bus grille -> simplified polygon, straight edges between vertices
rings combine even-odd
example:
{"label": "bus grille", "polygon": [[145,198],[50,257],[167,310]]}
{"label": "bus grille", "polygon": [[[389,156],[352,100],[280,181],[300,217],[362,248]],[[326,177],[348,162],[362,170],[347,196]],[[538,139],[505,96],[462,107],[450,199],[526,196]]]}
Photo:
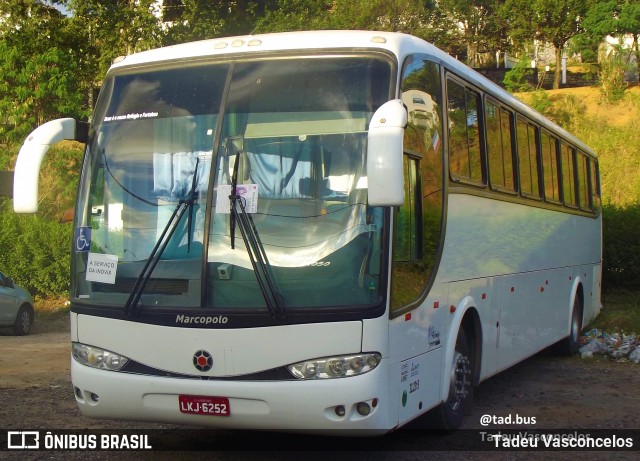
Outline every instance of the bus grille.
{"label": "bus grille", "polygon": [[[149,279],[145,287],[144,294],[181,295],[188,292],[189,279]],[[116,284],[91,283],[93,292],[106,293],[131,293],[134,287],[136,280],[135,278],[116,278]]]}

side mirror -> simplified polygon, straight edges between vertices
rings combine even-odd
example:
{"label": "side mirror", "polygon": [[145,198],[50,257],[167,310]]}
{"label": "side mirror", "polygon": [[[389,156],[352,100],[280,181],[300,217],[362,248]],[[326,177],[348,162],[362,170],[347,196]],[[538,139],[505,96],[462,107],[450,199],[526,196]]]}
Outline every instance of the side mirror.
{"label": "side mirror", "polygon": [[20,149],[16,162],[14,172],[13,193],[14,211],[18,213],[35,213],[38,209],[38,192],[39,174],[42,160],[51,145],[62,140],[76,140],[86,142],[88,125],[70,118],[52,120],[40,126],[30,133]]}
{"label": "side mirror", "polygon": [[404,130],[407,123],[407,112],[401,100],[395,99],[383,104],[374,114],[369,127],[368,137],[367,162],[368,202],[372,206],[399,206],[403,204],[404,196],[403,151]]}

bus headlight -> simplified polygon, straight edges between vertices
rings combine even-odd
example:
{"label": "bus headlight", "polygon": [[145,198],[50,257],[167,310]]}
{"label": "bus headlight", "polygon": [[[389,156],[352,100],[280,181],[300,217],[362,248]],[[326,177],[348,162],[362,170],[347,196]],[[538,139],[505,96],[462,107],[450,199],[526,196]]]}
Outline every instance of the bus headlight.
{"label": "bus headlight", "polygon": [[368,372],[377,367],[381,360],[381,354],[376,352],[323,358],[314,359],[289,365],[288,369],[293,376],[299,379],[323,379],[345,377],[363,374]]}
{"label": "bus headlight", "polygon": [[128,358],[112,352],[99,348],[78,343],[72,343],[72,354],[75,360],[84,365],[95,368],[115,371],[119,371],[129,360]]}

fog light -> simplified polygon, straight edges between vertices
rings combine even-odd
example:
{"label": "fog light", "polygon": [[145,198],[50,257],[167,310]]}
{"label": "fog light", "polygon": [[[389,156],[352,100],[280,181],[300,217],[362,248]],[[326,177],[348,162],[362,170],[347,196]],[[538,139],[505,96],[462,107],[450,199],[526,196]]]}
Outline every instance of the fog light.
{"label": "fog light", "polygon": [[92,401],[97,402],[95,403],[99,402],[99,397],[98,395],[94,393],[90,393],[90,397]]}
{"label": "fog light", "polygon": [[344,417],[346,413],[345,407],[342,405],[340,405],[335,407],[335,411],[336,415],[340,417]]}
{"label": "fog light", "polygon": [[357,405],[357,412],[362,416],[366,416],[370,414],[371,410],[371,409],[368,403],[364,402],[359,402]]}

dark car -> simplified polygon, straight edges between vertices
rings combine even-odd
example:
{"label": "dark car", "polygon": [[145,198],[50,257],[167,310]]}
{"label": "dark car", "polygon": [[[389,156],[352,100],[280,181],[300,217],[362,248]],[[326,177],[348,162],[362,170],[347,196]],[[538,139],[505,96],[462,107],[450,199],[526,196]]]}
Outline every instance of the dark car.
{"label": "dark car", "polygon": [[34,319],[34,305],[31,295],[24,289],[14,284],[13,280],[9,277],[0,272],[0,327],[13,327],[13,330],[16,335],[26,335],[30,332]]}

